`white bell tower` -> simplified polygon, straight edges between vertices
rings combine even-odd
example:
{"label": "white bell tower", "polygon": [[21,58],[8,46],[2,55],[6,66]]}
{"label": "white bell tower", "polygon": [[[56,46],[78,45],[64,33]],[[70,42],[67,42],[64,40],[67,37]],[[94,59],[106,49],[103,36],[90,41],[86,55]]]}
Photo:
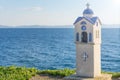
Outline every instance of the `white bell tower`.
{"label": "white bell tower", "polygon": [[74,24],[75,28],[75,35],[76,51],[76,65],[77,69],[76,70],[76,74],[77,76],[88,77],[93,77],[100,76],[101,74],[101,23],[99,18],[92,15],[94,14],[92,10],[91,10],[89,6],[91,5],[87,4],[87,8],[83,11],[83,16],[77,18]]}

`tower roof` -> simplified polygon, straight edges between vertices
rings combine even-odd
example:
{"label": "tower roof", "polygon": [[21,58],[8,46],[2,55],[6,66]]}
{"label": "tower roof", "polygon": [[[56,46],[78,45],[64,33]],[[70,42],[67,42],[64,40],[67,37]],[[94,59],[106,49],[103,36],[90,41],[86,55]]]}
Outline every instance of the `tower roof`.
{"label": "tower roof", "polygon": [[91,23],[91,24],[95,24],[95,22],[98,21],[96,20],[100,18],[96,17],[91,17],[93,18],[87,17],[78,17],[74,23],[75,24],[83,19],[85,19]]}
{"label": "tower roof", "polygon": [[87,8],[83,11],[83,16],[82,17],[78,17],[74,23],[75,24],[80,21],[84,19],[91,23],[91,24],[95,24],[97,20],[100,22],[101,25],[101,23],[100,19],[96,16],[95,18],[93,15],[94,14],[93,11],[88,7],[90,6],[87,2],[87,6],[86,4]]}
{"label": "tower roof", "polygon": [[92,10],[88,8],[84,10],[83,13],[84,14],[94,14]]}
{"label": "tower roof", "polygon": [[90,5],[88,3],[86,4],[87,8],[83,11],[83,15],[86,14],[94,15],[92,14],[94,14],[92,10],[92,9],[89,8]]}

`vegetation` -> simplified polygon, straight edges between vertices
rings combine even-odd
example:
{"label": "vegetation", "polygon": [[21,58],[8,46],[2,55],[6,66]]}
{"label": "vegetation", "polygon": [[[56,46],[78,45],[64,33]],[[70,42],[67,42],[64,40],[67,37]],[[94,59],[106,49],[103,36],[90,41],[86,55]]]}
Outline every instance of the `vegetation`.
{"label": "vegetation", "polygon": [[[31,77],[36,75],[37,74],[44,74],[59,77],[57,76],[62,77],[68,76],[75,73],[75,70],[68,69],[56,70],[38,70],[34,68],[19,67],[14,66],[10,66],[8,67],[0,67],[0,80],[29,80]],[[103,72],[101,73],[105,74],[103,73],[112,74],[113,79],[114,78],[116,78],[120,77],[120,72]]]}
{"label": "vegetation", "polygon": [[0,80],[29,80],[32,76],[36,75],[37,71],[37,69],[33,68],[17,67],[13,66],[8,66],[10,67],[0,67]]}
{"label": "vegetation", "polygon": [[63,70],[43,70],[38,72],[38,74],[45,74],[55,76],[63,77],[71,75],[75,73],[75,70],[65,69],[61,69]]}
{"label": "vegetation", "polygon": [[36,75],[37,74],[45,74],[49,75],[62,77],[70,75],[75,73],[75,70],[66,69],[60,70],[38,70],[34,68],[19,67],[14,66],[10,66],[8,67],[0,67],[0,80],[29,80],[31,77]]}

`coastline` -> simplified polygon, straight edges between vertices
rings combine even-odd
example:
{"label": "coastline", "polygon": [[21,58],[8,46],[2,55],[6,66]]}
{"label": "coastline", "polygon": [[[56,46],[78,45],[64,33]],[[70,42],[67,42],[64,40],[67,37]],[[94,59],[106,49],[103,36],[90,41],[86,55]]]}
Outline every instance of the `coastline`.
{"label": "coastline", "polygon": [[[59,80],[63,80],[64,77],[71,75],[75,73],[75,69],[69,69],[65,68],[67,69],[53,70],[39,70],[35,68],[18,67],[16,66],[7,66],[9,67],[0,66],[0,80],[5,80],[3,79],[11,80],[15,79],[30,80],[41,80],[39,79],[46,80],[57,80],[55,79]],[[120,72],[101,72],[104,74],[108,73],[106,74],[112,74],[112,80],[120,80]]]}

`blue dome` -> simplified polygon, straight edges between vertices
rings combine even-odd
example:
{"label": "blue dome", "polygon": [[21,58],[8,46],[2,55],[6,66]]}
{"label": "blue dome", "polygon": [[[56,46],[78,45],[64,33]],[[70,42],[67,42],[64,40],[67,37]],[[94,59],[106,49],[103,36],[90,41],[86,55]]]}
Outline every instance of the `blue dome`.
{"label": "blue dome", "polygon": [[83,13],[84,14],[94,14],[92,10],[88,8],[84,10]]}

